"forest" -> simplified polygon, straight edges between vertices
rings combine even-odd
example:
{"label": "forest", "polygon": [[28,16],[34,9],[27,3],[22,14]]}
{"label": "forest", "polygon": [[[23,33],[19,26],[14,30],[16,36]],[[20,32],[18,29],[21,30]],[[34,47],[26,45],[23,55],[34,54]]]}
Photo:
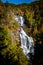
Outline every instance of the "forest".
{"label": "forest", "polygon": [[[0,1],[0,65],[4,65],[2,64],[6,65],[5,64],[9,65],[7,64],[12,65],[43,65],[43,1],[41,0],[37,1],[36,1],[29,4],[23,3],[25,4],[14,5],[16,4],[10,4],[9,2],[3,3],[4,2]],[[14,15],[23,16],[24,17],[26,22],[24,24],[23,28],[27,34],[28,36],[32,36],[34,40],[34,44],[35,42],[34,47],[35,51],[34,58],[33,60],[29,61],[23,53],[21,48],[20,47],[19,32],[18,30],[19,28],[18,22],[15,20],[14,19]],[[12,37],[12,32],[14,34]]]}

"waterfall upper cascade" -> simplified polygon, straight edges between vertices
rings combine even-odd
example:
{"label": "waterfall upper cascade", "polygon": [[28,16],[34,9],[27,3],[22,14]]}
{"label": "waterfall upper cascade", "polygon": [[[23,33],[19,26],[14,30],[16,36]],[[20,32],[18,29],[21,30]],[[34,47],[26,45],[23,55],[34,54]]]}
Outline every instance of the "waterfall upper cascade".
{"label": "waterfall upper cascade", "polygon": [[[20,41],[21,41],[21,46],[20,47],[23,49],[23,53],[27,56],[28,59],[30,59],[30,57],[31,55],[34,56],[34,41],[33,41],[33,38],[28,36],[25,32],[22,27],[24,23],[24,18],[22,16],[15,16],[15,20],[19,22],[19,25],[20,25]],[[30,54],[32,54],[30,55]]]}

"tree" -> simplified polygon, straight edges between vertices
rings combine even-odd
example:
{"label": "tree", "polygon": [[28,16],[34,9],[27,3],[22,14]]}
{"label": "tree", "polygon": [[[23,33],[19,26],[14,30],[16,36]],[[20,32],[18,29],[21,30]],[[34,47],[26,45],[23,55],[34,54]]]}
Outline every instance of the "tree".
{"label": "tree", "polygon": [[[27,65],[28,63],[26,56],[23,54],[22,50],[19,46],[18,40],[17,42],[16,40],[12,46],[11,41],[12,40],[10,35],[8,29],[6,30],[5,28],[1,27],[0,28],[0,56],[1,60],[0,58],[0,64],[5,64],[9,65],[7,64],[11,65],[15,65],[13,64],[20,65]],[[30,65],[30,62],[29,63]]]}
{"label": "tree", "polygon": [[3,63],[5,64],[6,63],[5,59],[6,51],[7,53],[9,49],[8,49],[11,43],[11,37],[8,30],[6,30],[2,27],[0,27],[0,64],[4,64]]}

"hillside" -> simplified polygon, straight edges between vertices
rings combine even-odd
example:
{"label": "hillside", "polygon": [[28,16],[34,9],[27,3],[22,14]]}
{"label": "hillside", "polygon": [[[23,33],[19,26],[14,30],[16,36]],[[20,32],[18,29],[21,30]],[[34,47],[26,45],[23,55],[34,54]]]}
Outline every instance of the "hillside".
{"label": "hillside", "polygon": [[0,50],[1,48],[0,55],[0,59],[1,57],[0,62],[0,64],[4,64],[2,63],[7,64],[5,63],[13,65],[11,64],[15,65],[14,64],[18,65],[16,64],[21,65],[32,65],[32,62],[28,61],[26,57],[23,53],[21,48],[20,47],[19,31],[19,25],[17,21],[15,21],[14,16],[15,15],[22,16],[26,19],[25,20],[23,28],[27,34],[28,35],[33,37],[34,41],[35,45],[34,43],[35,47],[35,53],[36,51],[34,58],[35,59],[31,61],[35,61],[33,63],[33,65],[43,65],[43,38],[42,40],[43,36],[43,2],[37,1],[35,2],[34,2],[30,4],[24,4],[26,3],[18,5],[17,5],[6,3],[4,3],[0,2]]}

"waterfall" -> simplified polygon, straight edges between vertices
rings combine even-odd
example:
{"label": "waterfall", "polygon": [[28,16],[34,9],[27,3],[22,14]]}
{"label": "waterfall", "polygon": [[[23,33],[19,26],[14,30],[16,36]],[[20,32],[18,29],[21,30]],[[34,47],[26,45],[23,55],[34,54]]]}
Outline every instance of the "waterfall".
{"label": "waterfall", "polygon": [[25,32],[22,27],[24,23],[24,18],[21,16],[15,16],[15,21],[16,19],[19,23],[20,27],[20,36],[21,46],[19,46],[23,49],[23,53],[28,57],[26,58],[30,59],[30,56],[34,56],[34,43],[33,38],[28,36]]}

